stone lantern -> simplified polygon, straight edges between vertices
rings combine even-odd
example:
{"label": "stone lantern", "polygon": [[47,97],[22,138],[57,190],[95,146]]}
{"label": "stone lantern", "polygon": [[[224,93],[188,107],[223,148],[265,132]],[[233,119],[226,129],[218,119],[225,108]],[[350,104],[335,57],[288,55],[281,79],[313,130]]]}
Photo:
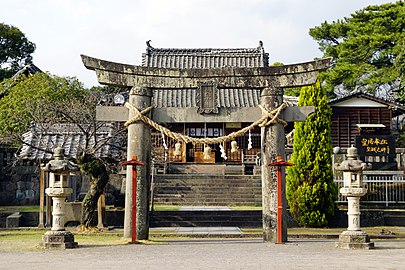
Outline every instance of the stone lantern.
{"label": "stone lantern", "polygon": [[334,168],[337,170],[343,171],[343,187],[339,190],[342,195],[347,197],[348,203],[348,227],[346,231],[342,232],[339,238],[339,242],[336,243],[336,247],[347,249],[369,249],[374,248],[374,243],[370,243],[370,239],[366,232],[362,231],[360,228],[360,198],[367,193],[367,189],[363,183],[363,170],[370,169],[371,165],[360,160],[356,148],[353,146],[347,149],[347,159],[340,164],[336,163]]}
{"label": "stone lantern", "polygon": [[77,242],[74,242],[74,236],[70,231],[66,231],[64,226],[65,222],[65,199],[74,191],[69,186],[69,176],[70,172],[78,169],[75,165],[67,160],[64,159],[64,154],[63,149],[58,147],[54,149],[54,159],[48,162],[45,166],[44,170],[49,172],[49,187],[45,190],[46,194],[52,198],[53,204],[52,215],[53,215],[51,231],[46,232],[43,237],[43,246],[46,248],[74,248],[78,246]]}

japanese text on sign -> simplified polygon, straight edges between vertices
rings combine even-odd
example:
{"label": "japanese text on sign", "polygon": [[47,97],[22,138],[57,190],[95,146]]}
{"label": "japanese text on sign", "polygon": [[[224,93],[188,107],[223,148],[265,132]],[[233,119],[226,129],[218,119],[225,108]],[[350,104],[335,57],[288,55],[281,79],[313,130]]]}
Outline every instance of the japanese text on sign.
{"label": "japanese text on sign", "polygon": [[365,146],[365,152],[368,153],[384,153],[388,154],[390,153],[390,149],[389,145],[388,140],[387,140],[383,138],[377,138],[379,137],[375,138],[362,138],[361,140],[361,144],[364,148]]}
{"label": "japanese text on sign", "polygon": [[393,135],[361,135],[355,137],[356,145],[358,149],[358,154],[361,156],[395,156],[395,141]]}

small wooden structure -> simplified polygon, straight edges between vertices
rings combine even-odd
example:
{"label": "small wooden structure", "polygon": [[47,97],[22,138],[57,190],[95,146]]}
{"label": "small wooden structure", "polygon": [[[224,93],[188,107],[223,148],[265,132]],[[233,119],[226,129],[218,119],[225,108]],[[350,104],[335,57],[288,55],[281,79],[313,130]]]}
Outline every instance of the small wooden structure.
{"label": "small wooden structure", "polygon": [[[392,134],[392,119],[397,116],[401,115],[405,113],[405,109],[402,105],[380,98],[371,95],[361,91],[357,91],[343,97],[331,100],[329,103],[332,109],[331,129],[332,141],[333,146],[338,146],[341,148],[348,148],[355,143],[355,136],[360,134],[360,128],[357,124],[379,124],[376,131],[379,134]],[[381,126],[382,123],[385,127]]]}
{"label": "small wooden structure", "polygon": [[342,151],[354,145],[358,148],[360,158],[364,161],[371,163],[374,170],[397,170],[395,147],[395,135],[393,125],[393,118],[401,115],[405,113],[405,108],[401,105],[397,103],[370,95],[361,91],[357,91],[343,97],[332,100],[329,103],[332,109],[331,129],[332,143],[334,147],[339,147]]}

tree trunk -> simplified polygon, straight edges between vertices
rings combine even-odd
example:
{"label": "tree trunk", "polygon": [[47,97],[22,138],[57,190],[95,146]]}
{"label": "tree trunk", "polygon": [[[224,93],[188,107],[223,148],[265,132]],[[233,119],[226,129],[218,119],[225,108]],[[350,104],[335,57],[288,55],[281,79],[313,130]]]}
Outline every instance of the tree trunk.
{"label": "tree trunk", "polygon": [[97,217],[96,212],[98,200],[108,182],[109,178],[105,164],[100,160],[89,154],[84,154],[78,161],[80,168],[82,172],[90,177],[90,187],[88,193],[86,194],[82,203],[82,211],[81,224],[88,228],[91,227],[95,227],[97,224]]}

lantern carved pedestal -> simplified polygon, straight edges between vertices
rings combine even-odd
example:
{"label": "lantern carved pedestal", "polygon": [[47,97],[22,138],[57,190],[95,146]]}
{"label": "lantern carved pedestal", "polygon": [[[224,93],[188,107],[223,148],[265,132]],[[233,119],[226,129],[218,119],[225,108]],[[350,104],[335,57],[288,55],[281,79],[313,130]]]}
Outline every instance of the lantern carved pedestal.
{"label": "lantern carved pedestal", "polygon": [[341,194],[347,197],[348,203],[348,226],[347,230],[341,233],[339,237],[339,242],[336,243],[336,247],[346,249],[370,249],[374,248],[374,243],[371,243],[368,234],[360,229],[360,198],[367,193],[367,189],[363,184],[363,170],[368,169],[370,166],[358,159],[357,148],[352,146],[347,151],[347,159],[340,164],[335,164],[335,169],[343,172],[344,187],[339,190]]}
{"label": "lantern carved pedestal", "polygon": [[58,248],[60,249],[75,248],[79,245],[74,240],[74,236],[70,231],[66,231],[64,226],[65,222],[65,199],[74,191],[69,186],[69,172],[77,168],[71,163],[64,159],[63,148],[56,148],[54,151],[54,159],[47,163],[44,170],[49,172],[49,188],[45,189],[46,194],[52,198],[53,204],[53,208],[52,215],[53,215],[51,231],[46,232],[43,237],[43,241],[42,246],[46,248]]}

